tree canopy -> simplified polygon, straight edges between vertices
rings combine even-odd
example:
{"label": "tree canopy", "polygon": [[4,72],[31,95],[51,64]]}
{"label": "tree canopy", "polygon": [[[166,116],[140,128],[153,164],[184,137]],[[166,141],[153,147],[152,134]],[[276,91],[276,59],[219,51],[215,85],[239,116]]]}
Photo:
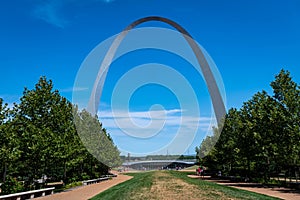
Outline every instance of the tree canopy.
{"label": "tree canopy", "polygon": [[[54,90],[52,81],[47,79],[42,76],[32,90],[25,88],[19,104],[15,104],[12,109],[8,109],[7,105],[0,98],[0,158],[3,184],[2,193],[13,192],[3,190],[7,186],[6,182],[13,182],[10,178],[15,178],[19,181],[24,181],[24,185],[18,190],[26,190],[39,187],[35,182],[42,177],[48,177],[47,181],[58,181],[62,180],[66,183],[79,180],[94,178],[98,177],[103,174],[107,174],[109,168],[120,165],[121,164],[120,153],[117,148],[113,143],[112,139],[103,127],[96,116],[92,116],[86,111],[79,111],[77,107],[72,105],[66,98],[61,96],[58,90]],[[111,161],[104,164],[91,155],[86,148],[83,142],[77,133],[78,129],[74,124],[75,120],[81,120],[80,124],[84,125],[88,134],[94,135],[93,140],[98,146],[96,148],[99,153],[105,154],[105,159]],[[99,145],[109,146],[110,148],[103,148]]]}
{"label": "tree canopy", "polygon": [[[243,175],[249,177],[260,177],[267,181],[272,174],[282,172],[297,173],[300,165],[299,155],[300,149],[300,126],[300,87],[293,81],[289,71],[281,70],[279,74],[275,76],[275,80],[270,83],[273,90],[273,94],[269,94],[265,91],[258,92],[251,97],[253,98],[243,103],[241,109],[231,108],[226,115],[223,128],[219,139],[212,151],[207,156],[199,161],[210,167],[222,170],[227,174]],[[205,150],[205,145],[215,135],[206,138],[196,150],[199,158]]]}

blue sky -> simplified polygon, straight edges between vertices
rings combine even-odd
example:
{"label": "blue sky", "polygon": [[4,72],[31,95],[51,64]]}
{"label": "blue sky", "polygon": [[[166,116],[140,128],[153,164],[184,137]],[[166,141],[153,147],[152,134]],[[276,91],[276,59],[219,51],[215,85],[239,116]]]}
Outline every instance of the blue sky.
{"label": "blue sky", "polygon": [[[50,1],[34,0],[20,1],[1,1],[0,12],[0,43],[1,47],[0,58],[1,75],[0,84],[0,96],[7,103],[11,104],[18,101],[22,94],[24,87],[33,88],[39,77],[44,75],[48,78],[53,80],[55,87],[60,90],[61,94],[71,100],[73,89],[82,90],[86,88],[73,88],[76,75],[84,59],[99,43],[118,33],[130,23],[142,17],[156,15],[170,18],[184,27],[208,52],[216,64],[224,83],[227,100],[227,108],[234,107],[239,107],[257,91],[264,90],[271,91],[269,84],[277,73],[283,68],[290,71],[295,82],[300,83],[300,2],[296,0],[282,1],[233,1],[167,0],[115,0],[111,1],[99,0],[67,0],[63,1],[55,0]],[[112,120],[110,109],[110,98],[114,85],[121,75],[133,66],[151,62],[162,62],[177,69],[181,66],[188,64],[172,55],[162,52],[149,51],[130,54],[121,58],[112,64],[105,84],[101,101],[102,119],[104,125],[112,134],[117,145],[121,146],[125,143],[136,148],[145,148],[148,141],[124,141]],[[180,115],[179,103],[169,90],[155,85],[149,85],[138,91],[132,96],[130,107],[131,113],[138,122],[145,125],[150,121],[145,115],[152,114],[148,111],[152,104],[162,104],[172,118]],[[203,88],[203,94],[196,94],[201,104],[202,120],[210,116],[209,95]],[[184,68],[181,72],[190,80],[193,87],[204,84],[200,76],[195,76],[192,69]],[[144,27],[153,26],[171,28],[159,22],[150,22],[139,26]],[[178,118],[170,121],[165,128],[165,133],[174,131],[172,125]],[[197,137],[189,149],[189,153],[194,152],[194,148],[203,137]],[[154,139],[150,145],[156,148],[163,144],[161,139]],[[168,136],[165,141],[169,140],[173,136]],[[161,113],[156,113],[158,118]],[[123,115],[121,109],[119,115]]]}

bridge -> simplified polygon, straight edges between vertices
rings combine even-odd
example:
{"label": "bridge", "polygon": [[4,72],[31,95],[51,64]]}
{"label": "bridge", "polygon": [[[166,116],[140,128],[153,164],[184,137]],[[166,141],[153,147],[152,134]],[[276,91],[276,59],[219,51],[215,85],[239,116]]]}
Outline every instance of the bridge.
{"label": "bridge", "polygon": [[140,161],[124,162],[122,166],[122,167],[137,170],[148,170],[167,169],[181,169],[192,166],[196,164],[196,160],[195,159],[193,160],[150,160]]}

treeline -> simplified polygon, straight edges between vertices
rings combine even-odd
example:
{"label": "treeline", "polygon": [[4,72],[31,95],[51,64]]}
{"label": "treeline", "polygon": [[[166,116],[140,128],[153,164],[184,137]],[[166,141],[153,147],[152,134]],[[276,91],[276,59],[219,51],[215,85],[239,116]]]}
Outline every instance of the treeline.
{"label": "treeline", "polygon": [[194,155],[146,155],[148,156],[143,156],[137,157],[133,156],[127,157],[129,156],[120,156],[123,162],[130,161],[136,161],[153,160],[192,160],[196,158],[196,156]]}
{"label": "treeline", "polygon": [[[265,91],[258,92],[239,109],[231,108],[226,115],[223,129],[217,143],[209,153],[205,151],[215,142],[213,141],[218,139],[218,130],[215,128],[215,135],[206,138],[202,143],[199,148],[196,148],[198,158],[203,157],[200,162],[212,169],[217,169],[228,175],[237,175],[250,178],[258,178],[267,181],[273,176],[282,173],[290,177],[295,177],[299,176],[299,172],[300,162],[299,158],[300,148],[300,87],[293,81],[289,72],[282,69],[279,74],[275,76],[275,80],[270,83],[274,93],[269,94]],[[208,153],[204,158],[203,156]]]}
{"label": "treeline", "polygon": [[[2,175],[2,194],[27,190],[38,188],[36,180],[47,177],[46,181],[58,181],[62,180],[66,183],[98,177],[108,172],[109,167],[117,166],[121,164],[120,153],[114,144],[109,135],[98,120],[96,116],[91,116],[86,110],[80,111],[65,98],[60,95],[58,91],[53,89],[52,81],[42,76],[33,90],[25,88],[19,104],[14,104],[13,108],[9,108],[0,97],[0,171]],[[110,143],[109,150],[101,158],[109,160],[109,166],[104,165],[90,154],[77,133],[78,127],[85,135],[97,135],[97,139],[104,138]],[[97,147],[92,148],[93,154],[96,150],[101,153],[102,148]],[[74,121],[81,125],[75,127]]]}

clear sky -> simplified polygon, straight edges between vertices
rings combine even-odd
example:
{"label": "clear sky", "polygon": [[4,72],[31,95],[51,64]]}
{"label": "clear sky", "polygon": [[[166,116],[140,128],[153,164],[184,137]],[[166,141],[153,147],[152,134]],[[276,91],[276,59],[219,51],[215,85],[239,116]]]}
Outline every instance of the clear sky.
{"label": "clear sky", "polygon": [[[277,73],[283,68],[290,71],[294,81],[300,84],[300,1],[296,0],[278,1],[264,0],[260,1],[222,0],[203,1],[199,0],[100,0],[31,0],[23,1],[13,0],[9,1],[1,1],[0,12],[0,65],[1,69],[0,90],[0,96],[7,103],[19,102],[24,87],[33,88],[41,75],[53,80],[55,88],[71,101],[73,89],[79,90],[84,88],[73,88],[76,75],[84,59],[98,44],[121,31],[132,22],[143,17],[156,15],[169,18],[175,21],[185,28],[193,37],[199,43],[205,48],[215,63],[223,80],[227,99],[226,108],[239,107],[255,93],[263,89],[271,92],[269,84]],[[135,92],[130,100],[130,114],[139,125],[146,126],[149,122],[149,114],[153,114],[155,119],[162,117],[160,112],[148,112],[152,104],[162,104],[169,117],[163,132],[169,136],[163,139],[154,137],[150,139],[137,141],[124,139],[113,121],[110,108],[111,96],[115,84],[125,72],[138,65],[154,62],[162,63],[179,70],[190,81],[193,88],[204,83],[200,76],[196,75],[193,69],[188,68],[186,62],[169,53],[149,50],[129,54],[117,60],[112,65],[107,77],[102,96],[99,116],[104,125],[112,135],[117,145],[124,149],[123,153],[130,151],[140,153],[135,149],[142,149],[146,152],[159,148],[172,139],[174,130],[183,110],[175,95],[166,88],[155,85],[146,85]],[[197,94],[200,104],[201,116],[203,120],[210,117],[209,98],[207,91],[201,89]],[[139,27],[156,27],[173,28],[159,22],[149,22]],[[199,144],[204,135],[197,137],[186,153],[193,153],[195,146]],[[124,110],[120,109],[117,115],[122,116]],[[159,106],[155,111],[161,111]],[[146,149],[146,146],[154,147]],[[171,148],[168,153],[172,153]]]}

